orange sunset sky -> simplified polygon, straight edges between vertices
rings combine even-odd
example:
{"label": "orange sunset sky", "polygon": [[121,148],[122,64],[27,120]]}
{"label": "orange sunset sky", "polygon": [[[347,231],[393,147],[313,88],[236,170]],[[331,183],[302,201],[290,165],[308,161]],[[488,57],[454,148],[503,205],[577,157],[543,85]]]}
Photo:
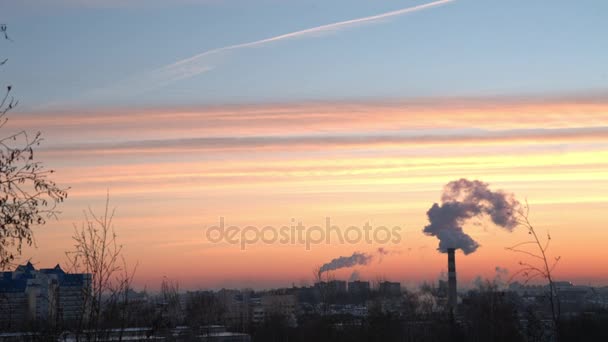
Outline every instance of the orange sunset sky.
{"label": "orange sunset sky", "polygon": [[[82,211],[89,207],[102,211],[107,189],[116,208],[115,226],[130,265],[138,263],[136,285],[156,288],[164,276],[179,281],[183,288],[268,287],[312,283],[312,268],[332,259],[356,251],[371,252],[383,246],[393,253],[356,269],[364,279],[386,278],[413,285],[425,280],[434,282],[446,268],[446,256],[436,251],[438,240],[422,234],[428,208],[440,198],[443,185],[461,177],[489,182],[492,189],[503,189],[530,203],[532,220],[541,234],[550,233],[553,239],[550,255],[563,257],[557,271],[558,278],[583,283],[602,283],[608,280],[606,267],[608,234],[604,219],[608,204],[608,103],[595,97],[558,99],[502,98],[428,99],[415,101],[287,103],[272,105],[251,105],[56,113],[48,117],[29,112],[14,119],[10,124],[27,129],[45,126],[45,143],[37,156],[57,170],[56,182],[72,187],[59,219],[35,230],[38,246],[23,253],[41,267],[65,261],[64,252],[70,249],[73,225],[82,221]],[[290,225],[293,219],[308,226],[324,224],[326,216],[337,226],[402,226],[401,244],[319,244],[307,251],[304,245],[255,244],[242,251],[236,245],[210,243],[205,237],[205,229],[218,223],[223,216],[227,225],[247,226]],[[479,275],[492,279],[496,265],[514,271],[521,257],[503,249],[527,238],[524,230],[505,231],[482,219],[467,223],[464,230],[481,244],[481,249],[470,255],[457,254],[459,280],[465,285]],[[337,277],[348,278],[353,269],[336,272]]]}
{"label": "orange sunset sky", "polygon": [[[57,218],[34,228],[36,245],[24,249],[20,262],[32,261],[38,268],[66,263],[65,252],[73,248],[72,235],[88,207],[101,214],[107,193],[116,212],[113,222],[129,266],[137,265],[135,287],[157,289],[164,277],[177,281],[182,289],[236,287],[269,288],[313,283],[313,269],[333,259],[356,252],[375,253],[381,246],[390,252],[367,265],[336,271],[335,277],[347,280],[355,270],[366,280],[388,279],[409,286],[439,279],[447,268],[447,255],[437,252],[438,238],[423,234],[429,207],[440,200],[445,183],[463,178],[488,182],[492,190],[503,190],[530,204],[530,218],[540,235],[553,237],[549,257],[561,257],[555,278],[582,284],[608,284],[608,43],[608,1],[356,0],[319,1],[231,0],[120,1],[116,0],[21,0],[1,4],[9,40],[1,40],[1,89],[10,84],[19,106],[8,113],[9,119],[2,132],[42,131],[44,140],[35,151],[35,160],[56,171],[52,178],[58,185],[71,188]],[[339,227],[372,225],[402,228],[400,243],[315,244],[308,251],[303,244],[252,244],[243,251],[235,244],[210,242],[207,231],[223,217],[226,225],[244,226],[324,225],[326,218]],[[505,231],[485,218],[474,218],[463,229],[482,246],[473,254],[456,253],[459,286],[465,287],[479,276],[494,279],[497,266],[515,273],[525,256],[504,249],[528,238],[525,230]]]}

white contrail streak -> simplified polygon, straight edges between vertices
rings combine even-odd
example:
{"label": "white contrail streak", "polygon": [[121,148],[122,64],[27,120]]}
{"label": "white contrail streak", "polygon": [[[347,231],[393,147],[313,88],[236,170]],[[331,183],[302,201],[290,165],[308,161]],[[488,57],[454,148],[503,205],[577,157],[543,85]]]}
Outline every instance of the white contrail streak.
{"label": "white contrail streak", "polygon": [[371,16],[343,21],[310,28],[255,41],[227,46],[206,51],[197,55],[181,60],[158,69],[153,72],[158,80],[162,79],[161,83],[170,83],[177,80],[192,77],[212,69],[214,67],[207,64],[206,59],[211,56],[223,52],[244,48],[256,47],[273,42],[290,39],[312,36],[356,26],[373,23],[390,18],[443,5],[456,0],[440,0],[429,3],[401,9]]}
{"label": "white contrail streak", "polygon": [[73,100],[65,102],[57,101],[46,104],[38,108],[59,108],[72,105],[81,101],[88,101],[94,99],[116,100],[127,94],[131,95],[143,93],[165,86],[180,80],[185,79],[210,71],[215,67],[214,58],[219,58],[221,53],[232,51],[239,49],[256,47],[279,41],[319,35],[344,29],[374,23],[410,13],[432,8],[450,3],[457,0],[439,0],[428,3],[370,16],[332,23],[259,40],[222,47],[206,51],[196,55],[150,71],[121,80],[105,87],[94,89],[83,94],[77,98],[76,102]]}

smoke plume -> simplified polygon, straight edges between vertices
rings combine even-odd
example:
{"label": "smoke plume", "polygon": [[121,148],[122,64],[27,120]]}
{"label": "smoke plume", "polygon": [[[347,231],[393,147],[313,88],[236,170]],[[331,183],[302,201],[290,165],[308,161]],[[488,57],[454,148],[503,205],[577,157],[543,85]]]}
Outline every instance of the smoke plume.
{"label": "smoke plume", "polygon": [[[364,253],[360,252],[355,252],[350,256],[342,256],[333,259],[329,262],[322,265],[319,269],[318,274],[319,276],[325,272],[336,270],[344,268],[348,268],[360,265],[368,265],[374,258],[374,254],[378,257],[378,262],[381,262],[384,256],[396,253],[399,251],[392,251],[387,249],[383,247],[379,247],[373,254]],[[355,270],[353,274],[357,273],[357,277],[359,273]]]}
{"label": "smoke plume", "polygon": [[493,286],[501,290],[506,288],[508,284],[508,278],[509,272],[507,268],[499,267],[501,266],[495,266],[495,275],[493,279],[485,279],[481,276],[477,276],[477,277],[473,279],[472,283],[474,288],[481,289],[488,286]]}
{"label": "smoke plume", "polygon": [[515,215],[519,204],[512,194],[501,191],[491,191],[486,183],[476,180],[471,181],[463,178],[449,183],[445,186],[441,200],[441,204],[434,203],[427,213],[430,224],[425,227],[423,231],[426,235],[435,236],[440,240],[438,250],[445,254],[448,248],[460,249],[466,254],[474,253],[480,245],[463,231],[462,225],[470,218],[486,215],[498,226],[510,231],[518,224]]}
{"label": "smoke plume", "polygon": [[373,259],[372,255],[364,253],[359,252],[355,252],[350,256],[341,256],[337,258],[333,259],[328,263],[322,265],[319,270],[319,275],[326,272],[343,268],[348,268],[359,265],[366,265],[370,263]]}

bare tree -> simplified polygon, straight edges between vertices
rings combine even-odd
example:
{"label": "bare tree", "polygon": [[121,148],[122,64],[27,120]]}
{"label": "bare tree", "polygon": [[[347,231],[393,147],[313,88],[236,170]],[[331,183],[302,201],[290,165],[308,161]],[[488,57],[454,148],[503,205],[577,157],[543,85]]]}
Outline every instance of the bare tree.
{"label": "bare tree", "polygon": [[121,255],[122,266],[115,278],[113,283],[109,287],[109,295],[104,304],[106,325],[114,328],[118,328],[118,341],[122,341],[124,332],[132,320],[134,314],[132,310],[136,308],[131,306],[131,294],[133,290],[132,284],[137,267],[137,264],[130,270],[125,260]]}
{"label": "bare tree", "polygon": [[176,281],[172,281],[164,276],[161,286],[160,292],[161,306],[162,328],[171,328],[181,324],[184,318],[183,315],[183,309],[181,305],[179,287],[179,283]]}
{"label": "bare tree", "polygon": [[106,198],[105,209],[102,215],[95,214],[91,208],[84,212],[84,220],[80,226],[75,225],[75,229],[73,237],[74,242],[74,250],[66,252],[71,272],[77,272],[88,273],[92,275],[92,280],[89,292],[86,296],[85,310],[79,323],[79,331],[86,325],[90,329],[99,330],[101,326],[102,311],[105,305],[109,306],[119,300],[128,301],[128,296],[135,270],[129,270],[122,254],[123,246],[118,243],[113,221],[115,209],[110,209],[109,193]]}
{"label": "bare tree", "polygon": [[553,276],[553,272],[562,257],[559,256],[552,258],[548,255],[548,250],[550,246],[551,238],[549,232],[544,240],[539,237],[529,218],[530,210],[527,200],[524,205],[520,208],[517,214],[518,222],[519,226],[525,228],[530,236],[529,240],[518,243],[506,249],[515,253],[521,254],[527,258],[527,261],[519,261],[520,269],[515,272],[510,279],[520,276],[524,278],[526,283],[538,278],[546,279],[549,290],[547,296],[548,296],[555,333],[559,334],[560,307],[559,294]]}
{"label": "bare tree", "polygon": [[[221,299],[213,293],[209,291],[196,291],[187,293],[184,310],[185,314],[184,316],[186,325],[190,326],[191,329],[196,330],[200,329],[201,326],[220,323],[223,319],[227,310],[226,305],[227,300]],[[246,321],[242,323],[245,325]]]}
{"label": "bare tree", "polygon": [[[67,197],[67,189],[59,187],[49,177],[55,171],[47,169],[41,162],[34,161],[34,150],[39,147],[42,141],[41,133],[29,134],[25,130],[4,134],[0,138],[0,270],[11,264],[13,260],[21,254],[24,241],[29,246],[35,243],[32,228],[36,225],[43,225],[47,219],[55,217],[58,212],[55,207]],[[4,129],[8,120],[7,113],[16,107],[18,103],[11,94],[13,86],[7,85],[5,94],[0,100],[0,130]],[[10,40],[6,25],[0,23],[0,33],[6,40]],[[0,65],[4,65],[8,59],[2,59]]]}
{"label": "bare tree", "polygon": [[433,283],[429,283],[425,281],[420,285],[418,295],[418,300],[417,313],[423,317],[429,317],[439,312],[444,311],[448,311],[446,305],[442,306],[438,304],[437,298],[437,294],[438,290]]}
{"label": "bare tree", "polygon": [[[6,122],[6,118],[4,116],[7,112],[16,107],[18,103],[11,94],[12,86],[8,85],[4,96],[0,102],[0,110],[2,126]],[[7,24],[0,24],[0,33],[4,38],[6,40],[13,41],[9,37],[7,31]],[[0,59],[0,65],[5,65],[9,58]]]}

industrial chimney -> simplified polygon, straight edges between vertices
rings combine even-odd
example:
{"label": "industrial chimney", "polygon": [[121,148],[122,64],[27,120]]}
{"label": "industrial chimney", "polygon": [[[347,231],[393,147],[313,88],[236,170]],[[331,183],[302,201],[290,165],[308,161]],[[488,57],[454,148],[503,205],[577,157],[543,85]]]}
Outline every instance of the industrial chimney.
{"label": "industrial chimney", "polygon": [[455,248],[447,248],[448,258],[448,305],[451,311],[454,312],[457,302],[457,285],[456,278],[455,255]]}

